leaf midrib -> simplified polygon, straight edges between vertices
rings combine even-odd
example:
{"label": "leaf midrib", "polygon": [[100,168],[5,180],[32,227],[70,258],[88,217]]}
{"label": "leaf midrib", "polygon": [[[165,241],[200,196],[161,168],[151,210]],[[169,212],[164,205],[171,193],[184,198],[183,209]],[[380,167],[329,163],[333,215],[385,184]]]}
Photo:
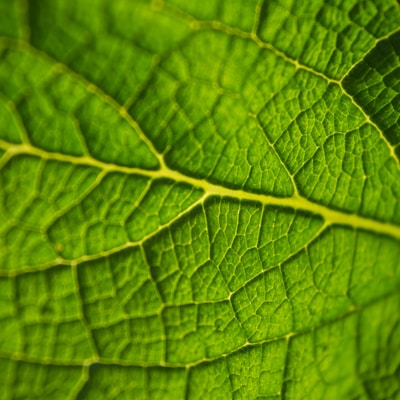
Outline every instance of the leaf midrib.
{"label": "leaf midrib", "polygon": [[322,217],[326,226],[337,225],[342,225],[373,232],[380,234],[388,235],[400,240],[400,226],[395,224],[381,221],[356,214],[332,209],[324,205],[309,200],[299,195],[295,194],[290,197],[279,197],[258,193],[254,193],[240,189],[236,189],[228,188],[218,184],[209,182],[207,180],[189,176],[170,168],[164,164],[157,170],[148,170],[139,168],[122,166],[115,164],[103,162],[92,157],[86,156],[79,157],[60,153],[46,151],[28,144],[15,144],[0,140],[0,148],[6,150],[6,154],[2,155],[6,163],[13,156],[24,154],[39,157],[43,159],[53,160],[72,164],[89,166],[97,168],[107,173],[116,172],[133,175],[139,175],[155,179],[169,179],[179,182],[185,183],[197,188],[202,189],[205,194],[203,201],[212,196],[218,196],[257,202],[267,205],[271,205],[281,207],[287,207],[305,211]]}

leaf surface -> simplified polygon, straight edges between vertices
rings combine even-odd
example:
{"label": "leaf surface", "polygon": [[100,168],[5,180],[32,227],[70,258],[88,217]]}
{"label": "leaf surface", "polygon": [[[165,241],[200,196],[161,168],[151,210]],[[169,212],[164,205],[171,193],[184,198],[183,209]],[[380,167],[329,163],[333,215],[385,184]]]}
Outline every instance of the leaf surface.
{"label": "leaf surface", "polygon": [[204,1],[130,1],[0,0],[0,354],[2,399],[399,399],[400,393],[400,3],[390,0],[309,1],[303,4],[289,0]]}

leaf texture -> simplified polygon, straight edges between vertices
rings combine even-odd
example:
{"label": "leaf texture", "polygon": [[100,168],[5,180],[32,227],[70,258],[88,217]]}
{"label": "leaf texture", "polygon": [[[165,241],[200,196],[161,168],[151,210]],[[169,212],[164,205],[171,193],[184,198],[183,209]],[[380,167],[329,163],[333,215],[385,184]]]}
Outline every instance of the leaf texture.
{"label": "leaf texture", "polygon": [[0,0],[0,331],[1,399],[400,399],[400,7],[395,0],[314,0],[302,3],[291,0],[201,1],[165,0],[89,0]]}

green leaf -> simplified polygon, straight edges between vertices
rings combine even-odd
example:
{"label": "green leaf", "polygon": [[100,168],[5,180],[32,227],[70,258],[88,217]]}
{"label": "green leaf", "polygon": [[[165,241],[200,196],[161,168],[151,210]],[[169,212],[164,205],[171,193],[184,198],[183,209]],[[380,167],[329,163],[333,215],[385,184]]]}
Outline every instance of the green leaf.
{"label": "green leaf", "polygon": [[393,0],[314,0],[302,3],[291,0],[234,0],[230,1],[138,0],[0,0],[0,366],[0,399],[400,399],[400,4]]}

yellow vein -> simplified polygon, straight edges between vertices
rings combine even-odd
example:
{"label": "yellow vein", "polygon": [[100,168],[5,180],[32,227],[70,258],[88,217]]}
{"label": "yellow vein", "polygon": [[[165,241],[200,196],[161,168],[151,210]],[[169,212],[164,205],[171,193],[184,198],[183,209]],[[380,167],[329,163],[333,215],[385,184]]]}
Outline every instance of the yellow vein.
{"label": "yellow vein", "polygon": [[138,124],[130,115],[125,107],[120,104],[113,98],[107,94],[99,87],[92,82],[88,80],[82,75],[71,69],[67,65],[52,57],[46,53],[34,47],[27,42],[6,37],[0,37],[0,45],[6,48],[12,48],[28,52],[50,64],[53,68],[55,73],[65,73],[73,78],[77,82],[83,86],[88,92],[94,94],[104,102],[114,108],[119,114],[133,129],[137,133],[139,137],[148,147],[152,153],[157,159],[160,165],[163,166],[164,162],[163,156],[157,151],[153,144],[143,132]]}
{"label": "yellow vein", "polygon": [[[187,23],[192,30],[213,30],[221,32],[231,36],[235,36],[243,39],[252,41],[257,44],[260,48],[266,49],[270,51],[275,55],[293,66],[297,69],[305,71],[326,81],[326,82],[338,85],[342,92],[364,116],[366,122],[375,128],[388,148],[391,157],[395,162],[400,171],[400,161],[395,152],[395,148],[387,139],[378,125],[374,123],[362,108],[344,88],[342,82],[344,78],[357,63],[350,68],[340,80],[329,77],[323,73],[312,68],[292,58],[282,51],[277,48],[271,43],[265,42],[258,37],[255,31],[247,32],[230,26],[216,20],[208,21],[200,21],[178,9],[162,3],[162,7],[166,12]],[[400,31],[400,28],[398,28],[388,34],[376,40],[373,47],[379,42],[388,38],[392,35]],[[372,50],[370,49],[366,54]]]}
{"label": "yellow vein", "polygon": [[[292,65],[296,68],[310,73],[330,83],[337,85],[345,96],[349,98],[352,103],[361,113],[365,119],[366,122],[376,129],[379,135],[386,145],[389,151],[391,157],[395,162],[400,171],[400,161],[395,152],[395,148],[388,140],[379,126],[370,119],[363,109],[345,89],[342,84],[343,78],[339,80],[334,79],[301,63],[297,60],[291,58],[271,44],[263,41],[257,36],[252,33],[250,34],[222,24],[216,20],[210,23],[206,22],[198,24],[198,29],[211,29],[220,31],[229,35],[236,36],[244,39],[253,41],[260,47],[268,50],[278,57]],[[379,39],[376,43],[380,41]]]}
{"label": "yellow vein", "polygon": [[331,209],[324,205],[316,203],[296,194],[291,197],[287,197],[283,198],[270,195],[249,192],[241,189],[235,189],[224,187],[206,180],[188,176],[183,174],[179,171],[173,170],[164,165],[160,170],[147,170],[138,168],[122,166],[103,162],[99,160],[86,156],[79,157],[57,153],[51,153],[35,147],[25,144],[16,145],[0,140],[0,148],[2,148],[13,156],[20,154],[27,154],[46,159],[50,159],[80,165],[85,165],[95,167],[107,172],[119,172],[129,174],[135,174],[148,177],[152,179],[166,178],[185,183],[204,190],[205,198],[211,196],[217,196],[228,197],[243,200],[249,200],[265,204],[304,210],[321,216],[327,225],[343,225],[387,235],[400,239],[400,226],[389,223],[379,221],[352,213]]}
{"label": "yellow vein", "polygon": [[111,256],[114,254],[130,248],[141,246],[164,229],[169,227],[185,215],[189,213],[198,206],[204,203],[205,199],[208,197],[207,194],[203,194],[203,195],[179,213],[164,224],[160,224],[157,228],[145,235],[140,239],[136,241],[128,241],[120,245],[92,254],[86,254],[76,258],[70,259],[58,257],[54,260],[35,266],[26,266],[22,268],[9,270],[0,269],[0,277],[13,277],[29,273],[34,273],[56,267],[64,266],[68,265],[73,267],[79,264]]}

